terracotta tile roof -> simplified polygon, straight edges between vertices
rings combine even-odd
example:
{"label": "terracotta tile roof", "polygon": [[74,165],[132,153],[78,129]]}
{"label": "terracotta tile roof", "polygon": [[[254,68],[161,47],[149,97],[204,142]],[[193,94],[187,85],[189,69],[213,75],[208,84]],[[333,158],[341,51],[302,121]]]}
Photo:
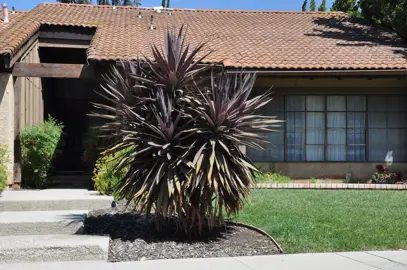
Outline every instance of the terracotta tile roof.
{"label": "terracotta tile roof", "polygon": [[5,30],[10,26],[16,22],[18,20],[24,16],[21,15],[23,15],[27,12],[23,11],[9,11],[9,21],[8,23],[4,23],[4,19],[1,10],[0,11],[0,34],[1,36],[1,32]]}
{"label": "terracotta tile roof", "polygon": [[[222,62],[228,66],[250,68],[279,69],[402,69],[407,68],[407,47],[400,42],[393,33],[360,24],[346,14],[334,12],[288,12],[254,11],[198,10],[173,9],[171,17],[166,10],[159,13],[147,8],[119,7],[88,5],[54,4],[40,4],[0,34],[0,54],[12,54],[34,33],[39,30],[40,24],[91,27],[96,27],[96,32],[88,52],[89,60],[104,60],[135,59],[142,54],[149,54],[149,43],[162,41],[164,27],[185,24],[188,28],[188,39],[193,46],[202,41],[208,41],[206,50],[216,50],[207,60],[211,62]],[[149,29],[151,15],[153,15],[155,30]],[[141,12],[142,18],[137,18]]]}

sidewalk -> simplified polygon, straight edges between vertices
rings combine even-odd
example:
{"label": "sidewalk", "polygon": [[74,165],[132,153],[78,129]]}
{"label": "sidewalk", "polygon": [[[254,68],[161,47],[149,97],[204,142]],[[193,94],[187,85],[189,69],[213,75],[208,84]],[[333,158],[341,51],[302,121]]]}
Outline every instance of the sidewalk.
{"label": "sidewalk", "polygon": [[276,269],[283,270],[289,269],[299,270],[331,270],[342,269],[375,270],[379,269],[392,270],[396,270],[407,269],[407,251],[378,251],[374,252],[327,253],[319,254],[303,254],[283,255],[244,257],[226,258],[196,259],[168,260],[161,260],[134,262],[111,263],[101,262],[71,262],[16,264],[0,265],[0,270],[29,270],[33,269],[50,270],[69,270],[76,269],[99,270],[154,270],[158,269],[173,270],[262,270]]}

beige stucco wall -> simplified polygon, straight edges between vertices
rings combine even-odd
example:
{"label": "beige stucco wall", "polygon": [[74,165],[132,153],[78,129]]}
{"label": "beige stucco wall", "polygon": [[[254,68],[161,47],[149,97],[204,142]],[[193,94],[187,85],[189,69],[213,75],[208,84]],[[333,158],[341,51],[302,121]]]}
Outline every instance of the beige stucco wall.
{"label": "beige stucco wall", "polygon": [[271,86],[274,93],[300,94],[305,92],[309,94],[313,93],[320,94],[322,89],[323,93],[328,92],[347,94],[357,94],[354,92],[373,94],[395,94],[406,91],[407,83],[407,76],[396,78],[316,78],[280,78],[259,76],[256,81],[255,88],[260,89],[270,89]]}
{"label": "beige stucco wall", "polygon": [[[345,179],[346,173],[350,171],[352,176],[352,181],[357,182],[365,182],[371,178],[372,174],[376,171],[376,166],[380,163],[362,162],[364,163],[334,162],[326,162],[322,163],[316,162],[287,162],[285,163],[278,162],[274,163],[255,163],[262,171],[273,171],[289,176],[293,179],[309,179],[313,178],[322,179]],[[407,175],[407,163],[395,163],[389,167],[390,171],[401,172],[405,175]]]}
{"label": "beige stucco wall", "polygon": [[9,174],[8,180],[8,184],[13,184],[13,174],[14,152],[14,93],[13,78],[11,74],[5,73],[0,73],[0,145],[1,145],[7,148],[9,157],[9,162],[7,166]]}

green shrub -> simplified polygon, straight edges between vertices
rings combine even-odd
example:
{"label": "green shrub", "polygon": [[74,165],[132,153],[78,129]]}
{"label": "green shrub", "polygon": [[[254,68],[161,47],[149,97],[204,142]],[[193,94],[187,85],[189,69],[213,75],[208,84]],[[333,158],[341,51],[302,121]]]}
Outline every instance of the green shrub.
{"label": "green shrub", "polygon": [[96,163],[94,170],[94,174],[92,178],[94,182],[94,186],[97,191],[104,195],[113,195],[116,199],[117,195],[114,191],[113,187],[124,177],[127,172],[127,168],[122,168],[115,171],[115,166],[123,155],[134,148],[133,146],[129,146],[128,148],[112,154],[106,152],[102,153]]}
{"label": "green shrub", "polygon": [[7,169],[7,165],[6,165],[8,161],[7,151],[5,148],[1,147],[0,148],[0,193],[4,190],[5,186],[6,186],[8,174]]}
{"label": "green shrub", "polygon": [[279,173],[271,172],[267,172],[261,173],[263,172],[257,172],[256,174],[255,172],[256,178],[256,182],[259,183],[289,183],[291,180],[292,179],[288,176],[282,175]]}
{"label": "green shrub", "polygon": [[21,139],[22,155],[22,168],[23,186],[31,188],[42,188],[46,185],[53,161],[55,158],[55,152],[60,141],[62,133],[63,127],[62,123],[58,123],[50,116],[47,121],[35,126],[27,127],[22,131]]}

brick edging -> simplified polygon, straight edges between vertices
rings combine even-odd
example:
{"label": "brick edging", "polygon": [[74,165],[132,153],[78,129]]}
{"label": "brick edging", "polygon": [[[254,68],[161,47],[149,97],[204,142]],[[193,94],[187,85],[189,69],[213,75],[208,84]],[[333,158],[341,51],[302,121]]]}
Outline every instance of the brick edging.
{"label": "brick edging", "polygon": [[328,183],[315,184],[307,183],[309,184],[303,183],[288,183],[284,184],[280,183],[263,183],[255,185],[255,189],[325,189],[340,190],[345,189],[356,190],[354,189],[361,190],[407,190],[407,185],[401,184],[351,184],[343,183],[339,184],[333,183],[332,184]]}

